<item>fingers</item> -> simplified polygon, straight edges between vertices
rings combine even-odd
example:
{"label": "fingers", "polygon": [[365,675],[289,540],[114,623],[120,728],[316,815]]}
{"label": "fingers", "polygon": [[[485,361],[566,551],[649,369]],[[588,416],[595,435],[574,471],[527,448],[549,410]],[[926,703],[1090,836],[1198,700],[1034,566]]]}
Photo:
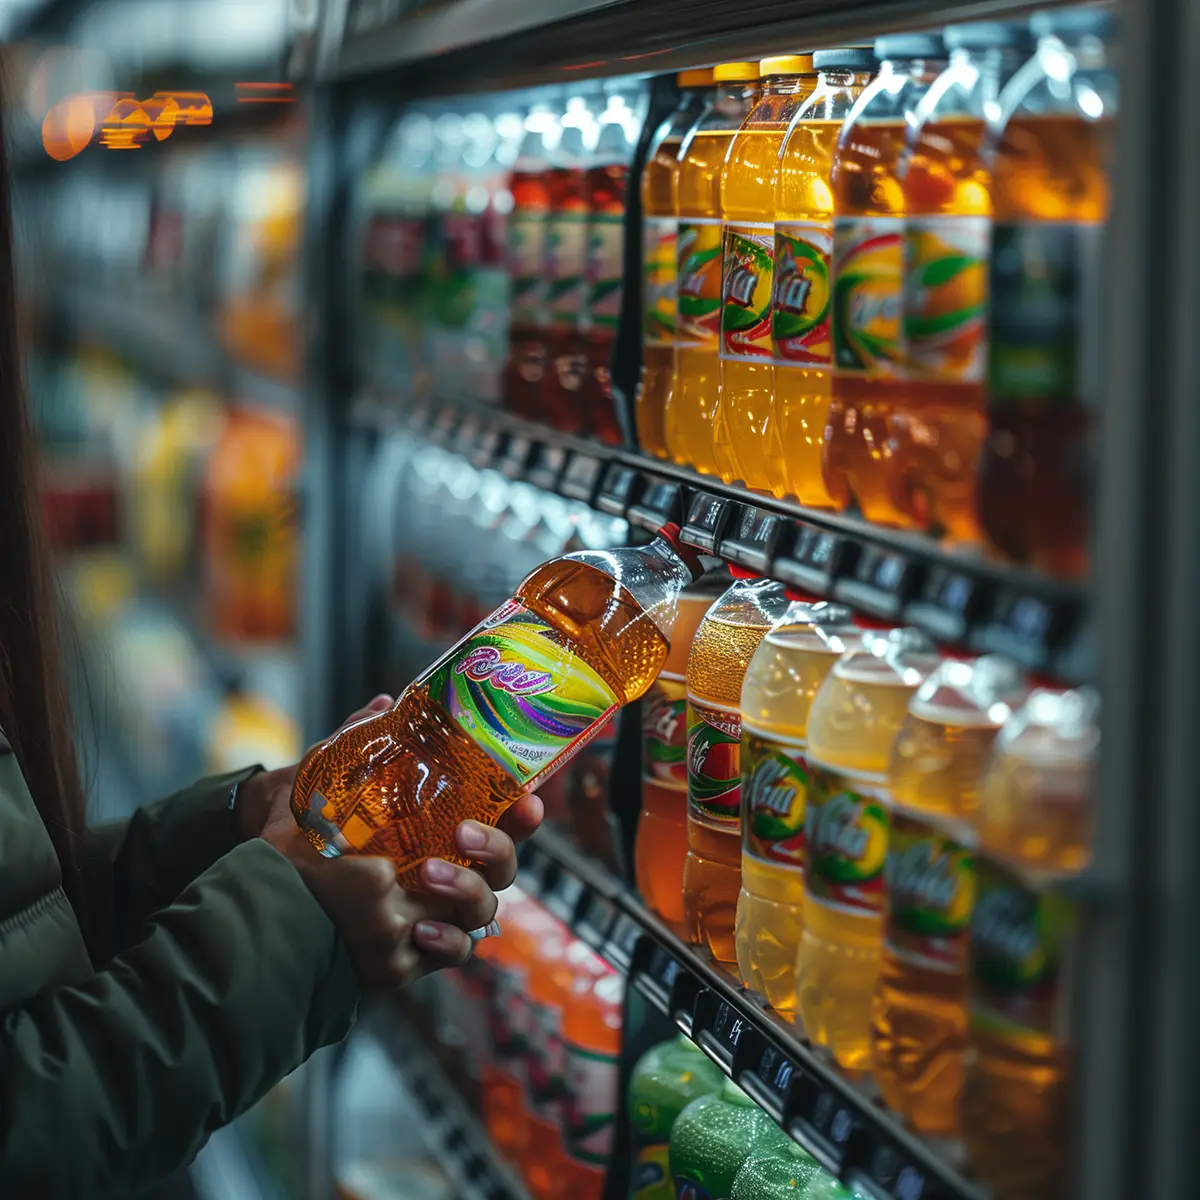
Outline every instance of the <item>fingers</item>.
{"label": "fingers", "polygon": [[528,839],[536,830],[544,817],[544,807],[539,797],[533,793],[527,793],[520,798],[503,814],[498,823],[498,827],[510,836],[515,843]]}
{"label": "fingers", "polygon": [[456,845],[462,855],[475,865],[492,891],[500,891],[510,886],[516,878],[517,868],[516,850],[512,839],[506,832],[474,821],[463,821],[454,832]]}
{"label": "fingers", "polygon": [[430,859],[423,864],[422,875],[425,885],[434,896],[451,902],[452,907],[449,919],[462,930],[476,929],[488,925],[495,916],[498,906],[496,896],[479,872],[438,859]]}
{"label": "fingers", "polygon": [[394,704],[394,700],[391,696],[381,693],[371,700],[369,704],[351,714],[343,723],[341,728],[345,728],[365,718],[386,710]]}
{"label": "fingers", "polygon": [[454,925],[422,919],[413,929],[413,942],[429,961],[426,965],[429,970],[462,965],[471,957],[472,943],[466,932]]}

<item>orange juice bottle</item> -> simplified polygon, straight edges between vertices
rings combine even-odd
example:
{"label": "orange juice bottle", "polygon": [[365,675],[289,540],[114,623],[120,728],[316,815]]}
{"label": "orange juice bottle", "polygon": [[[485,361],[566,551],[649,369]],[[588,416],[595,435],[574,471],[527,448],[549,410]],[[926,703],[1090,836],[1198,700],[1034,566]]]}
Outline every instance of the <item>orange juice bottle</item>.
{"label": "orange juice bottle", "polygon": [[811,54],[777,56],[760,61],[763,92],[730,145],[721,177],[722,241],[722,284],[718,398],[713,420],[714,460],[725,483],[740,479],[749,487],[783,496],[785,489],[784,463],[775,414],[770,305],[774,272],[775,185],[780,147],[793,114],[811,93],[816,83]]}
{"label": "orange juice bottle", "polygon": [[868,520],[903,526],[912,523],[890,490],[886,459],[889,452],[888,416],[901,388],[901,319],[904,198],[897,174],[908,124],[917,104],[944,64],[941,37],[923,34],[899,34],[877,39],[874,50],[880,61],[879,73],[854,104],[839,135],[831,175],[834,215],[832,338],[833,342],[833,389],[823,459],[826,486],[840,510],[856,505]]}
{"label": "orange juice bottle", "polygon": [[734,135],[754,105],[758,89],[759,68],[756,62],[721,63],[713,72],[715,86],[711,105],[684,141],[677,180],[677,259],[678,303],[673,382],[666,410],[665,435],[670,458],[710,474],[717,473],[712,448],[712,419],[718,393],[722,255],[721,236],[720,179],[727,151]]}
{"label": "orange juice bottle", "polygon": [[1001,89],[1027,57],[1033,43],[1025,24],[977,23],[947,27],[944,33],[950,63],[917,104],[901,169],[906,217],[903,253],[903,338],[906,380],[890,417],[890,467],[895,477],[895,490],[913,523],[936,534],[964,541],[978,540],[976,493],[979,455],[985,428],[984,382],[987,256],[990,237],[990,179],[983,153],[985,114],[996,107]]}
{"label": "orange juice bottle", "polygon": [[639,445],[646,452],[660,458],[668,457],[664,421],[674,379],[674,350],[678,301],[677,284],[675,196],[682,143],[709,103],[713,75],[710,68],[683,72],[676,77],[681,96],[677,107],[655,133],[642,174],[641,191],[643,221],[643,291],[642,295],[643,357],[635,410]]}
{"label": "orange juice bottle", "polygon": [[1118,81],[1106,47],[1116,20],[1111,10],[1075,8],[1036,14],[1030,25],[1039,39],[1035,58],[1012,78],[991,124],[993,236],[989,285],[988,432],[981,461],[980,518],[988,543],[1007,556],[1054,573],[1077,574],[1085,570],[1090,506],[1087,459],[1098,386],[1101,237],[1108,212]]}
{"label": "orange juice bottle", "polygon": [[876,61],[871,51],[855,48],[816,51],[812,59],[819,76],[816,89],[796,114],[786,135],[777,171],[775,202],[775,270],[772,303],[772,331],[776,414],[784,464],[785,490],[808,507],[828,508],[834,505],[823,478],[821,460],[831,393],[830,258],[833,242],[833,217],[830,179],[834,149],[842,123],[867,82]]}

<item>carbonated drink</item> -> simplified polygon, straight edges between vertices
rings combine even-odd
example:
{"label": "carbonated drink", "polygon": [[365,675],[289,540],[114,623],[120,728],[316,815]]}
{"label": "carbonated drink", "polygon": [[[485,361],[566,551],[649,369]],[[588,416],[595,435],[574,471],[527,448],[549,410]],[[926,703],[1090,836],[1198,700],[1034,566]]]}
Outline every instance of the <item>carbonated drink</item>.
{"label": "carbonated drink", "polygon": [[1070,1143],[1072,962],[1076,904],[1062,887],[1086,867],[1090,857],[1094,771],[1099,742],[1097,696],[1089,689],[1063,692],[1039,688],[1000,732],[981,784],[977,895],[970,935],[970,1048],[963,1100],[964,1137],[972,1165],[996,1197],[1010,1200],[1068,1195],[1067,1167]]}
{"label": "carbonated drink", "polygon": [[775,186],[780,147],[791,118],[816,85],[811,54],[775,56],[761,61],[762,95],[731,142],[721,176],[722,244],[722,291],[718,397],[713,419],[713,456],[723,481],[743,480],[748,487],[783,496],[785,489],[785,470],[775,411],[770,308],[774,271]]}
{"label": "carbonated drink", "polygon": [[708,610],[697,631],[687,659],[687,708],[688,846],[683,885],[686,934],[693,943],[705,945],[719,963],[735,963],[734,922],[741,877],[740,813],[741,809],[740,710],[742,683],[751,658],[768,629],[787,611],[788,602],[781,584],[750,578],[739,578]]}
{"label": "carbonated drink", "polygon": [[825,483],[840,510],[855,504],[869,521],[899,525],[911,524],[888,485],[888,417],[901,388],[902,247],[905,203],[897,172],[915,106],[941,69],[944,52],[940,36],[898,33],[875,41],[880,72],[854,104],[839,135],[831,175],[834,214],[832,338],[833,342],[833,387],[823,460]]}
{"label": "carbonated drink", "polygon": [[974,852],[979,779],[994,739],[1021,696],[1020,673],[1005,660],[992,656],[973,661],[944,661],[916,692],[893,746],[889,769],[890,808],[885,879],[883,948],[873,1021],[874,1075],[886,1102],[920,1133],[958,1137],[967,1028],[966,1009],[967,945],[975,885]]}
{"label": "carbonated drink", "polygon": [[644,693],[662,669],[679,594],[699,569],[696,556],[659,538],[646,548],[569,554],[535,569],[513,596],[409,686],[391,709],[348,726],[311,751],[301,763],[293,789],[292,808],[298,823],[321,854],[366,853],[392,858],[403,886],[419,888],[419,864],[432,856],[461,860],[452,841],[457,824],[468,817],[493,825],[511,803],[558,768],[596,734],[617,708]]}
{"label": "carbonated drink", "polygon": [[810,1184],[824,1172],[815,1159],[789,1138],[782,1144],[758,1151],[747,1160],[738,1172],[730,1193],[731,1200],[802,1200],[808,1196]]}
{"label": "carbonated drink", "polygon": [[758,63],[724,63],[714,69],[713,101],[684,141],[677,179],[677,256],[678,310],[672,387],[666,411],[665,433],[668,452],[674,460],[710,474],[717,473],[712,450],[712,418],[718,392],[722,254],[721,237],[720,180],[726,154],[734,135],[753,106],[758,86]]}
{"label": "carbonated drink", "polygon": [[927,639],[914,629],[864,633],[861,647],[850,648],[837,662],[814,698],[808,720],[808,780],[803,927],[797,961],[797,1012],[812,1043],[827,1049],[842,1067],[863,1071],[871,1066],[871,1011],[881,949],[883,881],[887,844],[888,769],[893,740],[905,718],[909,699],[938,662]]}
{"label": "carbonated drink", "polygon": [[638,1061],[633,1070],[629,1087],[629,1110],[632,1133],[633,1170],[629,1193],[631,1200],[676,1200],[669,1164],[669,1138],[675,1122],[685,1107],[694,1100],[718,1092],[725,1076],[694,1043],[681,1034],[648,1050]]}
{"label": "carbonated drink", "polygon": [[989,544],[1009,557],[1061,575],[1083,573],[1087,557],[1091,433],[1099,385],[1102,232],[1108,213],[1118,83],[1105,46],[1115,29],[1113,12],[1091,8],[1037,13],[1030,24],[1039,41],[1034,59],[1011,79],[988,134],[993,151],[988,388],[988,432],[981,461],[980,519]]}
{"label": "carbonated drink", "polygon": [[847,608],[821,603],[794,602],[762,641],[752,657],[741,692],[742,854],[742,885],[737,907],[736,944],[738,967],[743,983],[766,997],[773,1008],[785,1015],[794,1014],[796,954],[803,922],[803,887],[807,782],[806,739],[808,713],[818,689],[840,655],[859,640]]}
{"label": "carbonated drink", "polygon": [[835,144],[844,119],[865,86],[876,61],[868,50],[849,48],[814,52],[813,63],[819,74],[816,89],[793,118],[780,154],[775,195],[775,271],[772,298],[775,403],[783,456],[786,490],[805,506],[829,508],[834,504],[823,478],[821,460],[831,393],[830,313],[832,301],[830,259],[833,242],[833,218],[830,180]]}
{"label": "carbonated drink", "polygon": [[679,105],[654,135],[642,176],[641,189],[643,224],[642,367],[636,402],[636,420],[639,444],[644,451],[659,458],[668,458],[665,429],[665,416],[673,386],[676,325],[678,302],[676,247],[676,194],[680,154],[685,138],[711,102],[712,70],[703,69],[679,73],[676,80],[680,93]]}

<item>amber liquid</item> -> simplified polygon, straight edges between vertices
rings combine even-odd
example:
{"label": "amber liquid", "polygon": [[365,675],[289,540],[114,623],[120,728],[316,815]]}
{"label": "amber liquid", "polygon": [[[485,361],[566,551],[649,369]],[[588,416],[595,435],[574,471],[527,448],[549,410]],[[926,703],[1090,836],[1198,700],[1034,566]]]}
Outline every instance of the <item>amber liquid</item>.
{"label": "amber liquid", "polygon": [[[544,328],[540,321],[531,321],[517,316],[510,327],[508,352],[503,377],[503,393],[507,407],[521,417],[531,419],[537,417],[540,386],[545,373],[547,351]],[[513,173],[510,183],[514,211],[525,211],[539,216],[544,223],[550,204],[546,171],[526,172]]]}
{"label": "amber liquid", "polygon": [[[907,526],[912,523],[889,484],[889,417],[903,397],[903,385],[892,375],[880,372],[848,373],[835,367],[823,465],[826,485],[840,510],[855,504],[868,520],[888,525]],[[904,217],[904,196],[896,171],[904,146],[906,127],[903,121],[875,121],[853,125],[846,141],[837,151],[832,178],[835,214],[839,217],[863,216]]]}
{"label": "amber liquid", "polygon": [[[643,357],[636,403],[635,417],[640,448],[660,459],[668,457],[665,428],[665,417],[673,386],[674,372],[674,347],[670,345],[645,343],[643,347]],[[660,142],[644,168],[641,185],[643,215],[649,217],[670,217],[675,211],[674,188],[679,165],[678,157],[683,137],[667,137]]]}
{"label": "amber liquid", "polygon": [[[1086,570],[1089,502],[1087,464],[1093,416],[1083,397],[1066,395],[1034,400],[991,394],[989,403],[988,430],[981,459],[979,505],[981,523],[990,545],[1007,556],[1057,574],[1076,575]],[[1064,222],[1099,225],[1107,220],[1110,186],[1107,166],[1113,155],[1113,121],[1087,121],[1078,116],[1022,116],[1009,121],[1000,140],[992,177],[993,221]]]}
{"label": "amber liquid", "polygon": [[[931,378],[908,381],[891,416],[889,470],[895,474],[893,489],[915,525],[958,541],[979,541],[977,515],[978,463],[986,426],[983,378],[973,382]],[[990,216],[989,179],[980,154],[985,129],[982,120],[964,119],[925,124],[903,180],[907,215]],[[955,285],[941,287],[944,302],[950,309],[977,297],[967,294],[987,282],[963,271]]]}
{"label": "amber liquid", "polygon": [[[385,856],[395,862],[402,886],[420,888],[419,866],[426,858],[439,857],[465,864],[452,840],[458,824],[469,818],[494,826],[505,810],[527,789],[478,746],[441,705],[431,700],[420,680],[409,686],[390,710],[351,725],[311,751],[301,763],[292,794],[292,810],[315,847],[323,853],[336,852],[327,839],[334,825],[357,853]],[[660,671],[669,647],[666,639],[627,590],[596,568],[567,558],[543,564],[522,583],[514,598],[558,632],[563,647],[595,670],[623,705],[643,694]],[[561,756],[529,784],[551,773],[562,760]]]}

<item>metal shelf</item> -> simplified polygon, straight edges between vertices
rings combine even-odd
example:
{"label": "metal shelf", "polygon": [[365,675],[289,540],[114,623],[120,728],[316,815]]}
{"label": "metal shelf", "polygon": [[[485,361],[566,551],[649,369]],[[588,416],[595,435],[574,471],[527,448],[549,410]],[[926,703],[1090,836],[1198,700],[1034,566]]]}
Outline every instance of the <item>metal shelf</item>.
{"label": "metal shelf", "polygon": [[444,402],[398,411],[363,398],[350,414],[354,424],[383,430],[403,428],[466,457],[475,464],[589,504],[652,531],[672,520],[682,525],[684,540],[702,551],[822,597],[846,603],[866,615],[919,627],[939,643],[977,653],[1000,652],[1029,670],[1071,682],[1088,681],[1093,671],[1085,586],[1002,564],[971,552],[945,548],[929,537],[874,525],[859,518],[811,509],[748,490],[642,454],[559,433],[484,406]]}
{"label": "metal shelf", "polygon": [[622,884],[551,831],[543,829],[522,848],[520,883],[620,972],[770,1114],[790,1136],[847,1185],[881,1200],[983,1200],[986,1194],[962,1176],[953,1163],[908,1130],[861,1087],[846,1078],[798,1037],[795,1028],[766,1008],[760,998],[681,941]]}

